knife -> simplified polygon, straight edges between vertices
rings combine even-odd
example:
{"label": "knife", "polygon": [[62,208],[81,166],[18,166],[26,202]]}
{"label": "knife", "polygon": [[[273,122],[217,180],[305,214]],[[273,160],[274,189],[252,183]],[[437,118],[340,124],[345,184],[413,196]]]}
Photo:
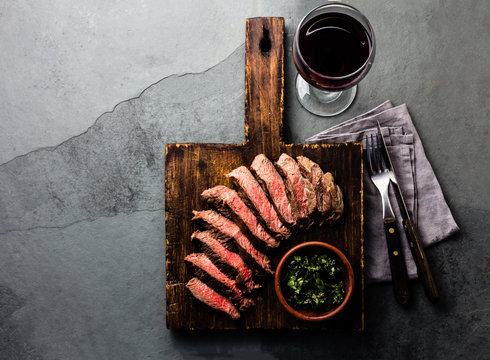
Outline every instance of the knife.
{"label": "knife", "polygon": [[423,284],[426,295],[433,302],[437,302],[439,298],[439,294],[437,286],[431,272],[428,261],[422,246],[417,228],[407,209],[402,193],[397,181],[396,176],[386,145],[385,140],[382,134],[379,121],[377,121],[378,132],[382,142],[382,151],[384,159],[389,170],[390,177],[390,181],[395,192],[403,220],[403,225],[408,241],[411,252],[417,267],[418,275]]}

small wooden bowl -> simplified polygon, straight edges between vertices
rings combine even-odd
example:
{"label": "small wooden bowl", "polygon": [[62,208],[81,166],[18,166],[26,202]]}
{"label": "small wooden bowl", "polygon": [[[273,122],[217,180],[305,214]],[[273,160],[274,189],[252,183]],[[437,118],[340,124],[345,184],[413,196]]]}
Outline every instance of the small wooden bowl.
{"label": "small wooden bowl", "polygon": [[[281,259],[275,273],[275,290],[279,300],[283,307],[292,315],[302,320],[315,322],[324,321],[333,317],[342,311],[346,306],[353,294],[354,284],[354,275],[352,267],[350,263],[343,253],[340,250],[333,246],[323,242],[313,241],[302,243],[290,249]],[[293,308],[286,300],[283,293],[281,281],[283,271],[289,259],[298,252],[317,247],[329,252],[340,261],[345,285],[345,294],[343,302],[337,307],[324,312],[318,311],[307,311]]]}

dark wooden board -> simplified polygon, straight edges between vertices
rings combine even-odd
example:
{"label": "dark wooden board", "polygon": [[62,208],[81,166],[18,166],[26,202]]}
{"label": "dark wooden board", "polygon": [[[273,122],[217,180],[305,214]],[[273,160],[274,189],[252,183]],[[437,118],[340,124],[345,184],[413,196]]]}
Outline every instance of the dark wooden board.
{"label": "dark wooden board", "polygon": [[[166,319],[168,328],[176,330],[205,329],[348,329],[363,330],[363,298],[364,294],[362,233],[362,144],[309,145],[297,144],[286,144],[282,142],[282,128],[284,84],[284,18],[254,18],[246,20],[245,105],[245,125],[246,143],[239,144],[167,144],[165,169],[166,229]],[[292,156],[304,155],[321,165],[323,171],[331,171],[343,192],[345,208],[343,218],[333,227],[316,227],[296,235],[275,250],[268,253],[274,269],[283,254],[294,245],[301,242],[315,240],[331,243],[345,253],[354,268],[356,282],[354,296],[345,312],[331,321],[312,324],[295,319],[283,309],[275,295],[272,276],[265,281],[264,286],[257,294],[257,305],[237,320],[231,320],[225,315],[211,309],[193,298],[184,286],[192,276],[183,259],[186,255],[199,250],[189,239],[196,227],[191,221],[193,209],[199,210],[205,208],[199,196],[204,189],[220,184],[232,186],[224,174],[241,165],[250,165],[256,154],[263,153],[275,162],[283,151]]]}

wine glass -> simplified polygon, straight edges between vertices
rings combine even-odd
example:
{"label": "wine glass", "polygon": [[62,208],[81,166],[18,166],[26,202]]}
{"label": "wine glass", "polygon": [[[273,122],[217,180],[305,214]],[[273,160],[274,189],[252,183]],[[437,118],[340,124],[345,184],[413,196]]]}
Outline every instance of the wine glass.
{"label": "wine glass", "polygon": [[305,109],[314,114],[321,116],[333,116],[345,111],[352,103],[357,93],[357,85],[364,77],[371,67],[375,54],[375,39],[373,30],[368,20],[360,11],[349,5],[337,2],[331,2],[311,10],[300,22],[296,30],[293,41],[293,60],[298,72],[296,79],[296,90],[298,99]]}

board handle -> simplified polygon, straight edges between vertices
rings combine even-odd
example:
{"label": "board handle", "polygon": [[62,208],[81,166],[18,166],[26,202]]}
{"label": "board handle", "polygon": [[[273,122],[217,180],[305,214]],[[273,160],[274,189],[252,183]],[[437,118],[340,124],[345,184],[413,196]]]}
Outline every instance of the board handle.
{"label": "board handle", "polygon": [[248,145],[252,147],[255,153],[264,153],[270,158],[275,159],[279,157],[280,146],[282,139],[282,127],[284,103],[284,18],[277,17],[259,18],[250,18],[246,20],[245,67],[245,135]]}

